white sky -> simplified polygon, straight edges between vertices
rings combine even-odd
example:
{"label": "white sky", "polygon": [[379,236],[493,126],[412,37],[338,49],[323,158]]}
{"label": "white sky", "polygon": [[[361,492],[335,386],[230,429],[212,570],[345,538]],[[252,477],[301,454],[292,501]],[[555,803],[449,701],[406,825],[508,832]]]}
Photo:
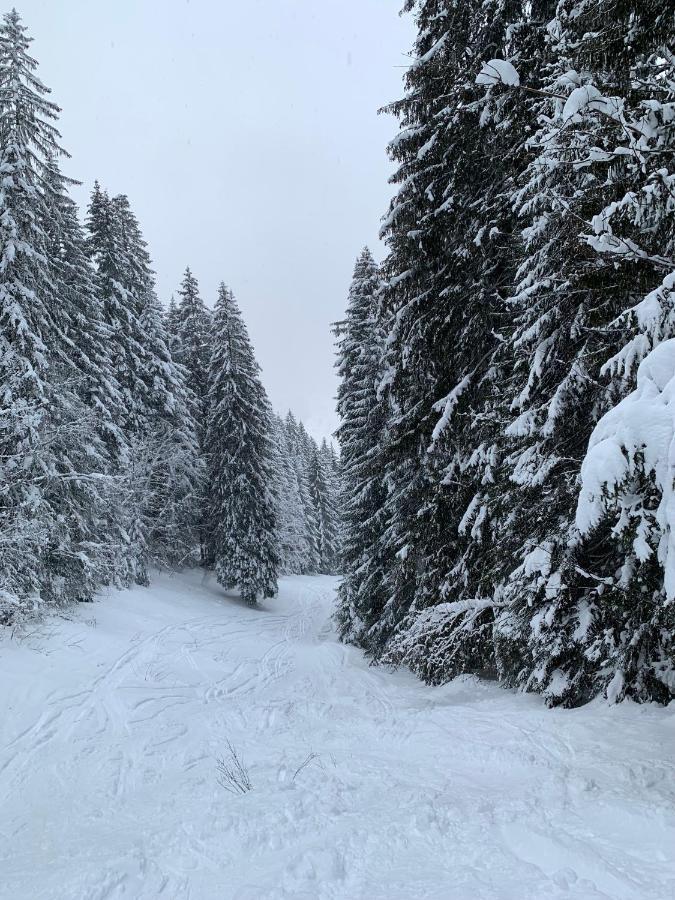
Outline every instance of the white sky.
{"label": "white sky", "polygon": [[402,95],[401,81],[413,35],[412,19],[398,15],[402,0],[76,0],[17,0],[17,8],[34,39],[32,51],[40,63],[39,76],[53,91],[53,98],[63,109],[60,126],[64,145],[74,157],[63,168],[84,183],[73,195],[84,206],[96,177],[112,193],[127,193],[143,228],[156,270],[160,297],[167,302],[188,263],[198,278],[205,301],[212,306],[220,279],[234,290],[246,318],[272,404],[282,413],[290,406],[318,438],[335,428],[332,322],[341,317],[356,255],[366,242],[381,257],[377,234],[392,192],[385,146],[397,130],[393,118],[376,115],[378,107]]}

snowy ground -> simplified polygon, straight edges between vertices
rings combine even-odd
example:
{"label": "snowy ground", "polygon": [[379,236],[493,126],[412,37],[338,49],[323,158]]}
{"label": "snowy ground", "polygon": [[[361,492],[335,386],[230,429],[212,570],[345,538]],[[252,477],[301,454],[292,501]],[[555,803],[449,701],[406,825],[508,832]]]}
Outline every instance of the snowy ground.
{"label": "snowy ground", "polygon": [[[284,579],[279,598],[258,610],[247,608],[196,573],[159,578],[151,589],[116,593],[93,606],[79,607],[70,620],[55,618],[28,637],[0,641],[0,897],[4,900],[148,898],[207,900],[282,898],[513,900],[675,899],[675,710],[625,704],[614,709],[598,703],[577,711],[545,711],[540,701],[469,680],[430,690],[406,673],[371,669],[356,650],[337,644],[329,623],[335,580],[324,578]],[[229,739],[250,767],[252,792],[234,797],[217,784],[216,758],[224,754]]]}

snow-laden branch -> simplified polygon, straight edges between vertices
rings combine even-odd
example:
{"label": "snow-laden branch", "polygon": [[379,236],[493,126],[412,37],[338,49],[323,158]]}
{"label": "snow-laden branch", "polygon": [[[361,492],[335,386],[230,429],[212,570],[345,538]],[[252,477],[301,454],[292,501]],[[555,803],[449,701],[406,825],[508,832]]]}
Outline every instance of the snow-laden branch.
{"label": "snow-laden branch", "polygon": [[500,59],[493,59],[483,64],[480,72],[475,79],[476,84],[488,86],[501,83],[507,86],[520,87],[520,78],[518,73],[514,66],[506,60]]}
{"label": "snow-laden branch", "polygon": [[[665,590],[669,602],[675,599],[675,337],[656,345],[638,367],[636,389],[600,419],[591,436],[588,451],[581,470],[581,487],[576,516],[577,526],[582,534],[588,534],[609,514],[619,515],[613,531],[618,538],[630,532],[634,556],[643,563],[655,552],[664,572]],[[656,507],[644,502],[639,486],[646,479],[654,485],[658,499]]]}
{"label": "snow-laden branch", "polygon": [[463,393],[470,384],[473,373],[468,373],[453,389],[446,397],[441,400],[434,403],[433,408],[434,412],[442,412],[441,417],[436,424],[433,431],[430,445],[426,451],[429,453],[433,452],[435,446],[448,425]]}

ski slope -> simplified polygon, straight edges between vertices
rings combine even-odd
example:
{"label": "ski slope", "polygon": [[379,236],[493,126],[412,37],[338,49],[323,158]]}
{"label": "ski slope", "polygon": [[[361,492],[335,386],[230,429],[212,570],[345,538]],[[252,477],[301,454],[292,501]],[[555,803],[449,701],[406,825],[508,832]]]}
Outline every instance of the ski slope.
{"label": "ski slope", "polygon": [[[433,690],[406,673],[370,668],[358,650],[338,644],[329,622],[336,580],[327,578],[282,579],[279,597],[252,610],[197,572],[159,577],[151,588],[112,593],[64,618],[55,617],[19,639],[5,635],[0,642],[0,897],[4,900],[137,900],[155,898],[203,900],[304,898],[484,900],[658,900],[675,899],[675,710],[629,704],[613,707],[597,702],[577,711],[545,710],[540,700],[467,679]],[[249,768],[252,791],[233,796],[218,784],[216,759],[226,754],[229,739]]]}

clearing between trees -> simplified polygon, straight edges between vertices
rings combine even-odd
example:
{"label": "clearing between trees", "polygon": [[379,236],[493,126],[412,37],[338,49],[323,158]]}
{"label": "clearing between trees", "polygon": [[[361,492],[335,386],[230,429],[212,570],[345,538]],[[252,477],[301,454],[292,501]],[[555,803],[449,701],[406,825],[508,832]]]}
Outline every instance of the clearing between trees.
{"label": "clearing between trees", "polygon": [[81,606],[70,617],[52,617],[30,632],[0,641],[0,897],[4,900],[111,900],[124,897],[206,900],[281,898],[438,898],[444,900],[664,900],[675,897],[675,709],[626,702],[612,707],[599,700],[577,710],[545,709],[542,700],[467,678],[431,689],[406,672],[370,667],[360,650],[338,643],[331,621],[337,578],[300,576],[281,579],[279,597],[253,608],[224,593],[213,577],[194,571],[157,577],[150,588],[115,592],[114,601]]}

